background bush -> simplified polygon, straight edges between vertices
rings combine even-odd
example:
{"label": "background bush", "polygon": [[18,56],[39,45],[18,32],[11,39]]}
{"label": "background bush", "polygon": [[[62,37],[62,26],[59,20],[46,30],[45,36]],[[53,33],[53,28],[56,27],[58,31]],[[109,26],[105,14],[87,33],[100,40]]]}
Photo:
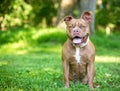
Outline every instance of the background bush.
{"label": "background bush", "polygon": [[119,17],[120,11],[120,6],[119,8],[120,4],[120,1],[118,0],[110,0],[112,1],[106,0],[101,0],[104,2],[102,4],[98,5],[97,6],[96,15],[95,24],[96,28],[100,29],[99,28],[100,26],[104,28],[108,27],[107,26],[111,28],[113,29],[111,30],[119,31],[120,27],[119,24],[120,26],[120,15]]}
{"label": "background bush", "polygon": [[0,4],[1,9],[0,10],[1,14],[0,12],[0,20],[1,28],[6,28],[16,26],[24,26],[28,24],[31,25],[36,25],[40,26],[42,25],[46,27],[47,26],[53,25],[52,20],[57,14],[57,7],[58,5],[57,0],[2,0]]}
{"label": "background bush", "polygon": [[[1,29],[4,30],[7,28],[18,26],[24,26],[32,25],[41,27],[54,26],[56,22],[57,17],[57,13],[59,9],[60,0],[1,0],[0,3],[0,19]],[[95,26],[97,30],[99,30],[103,29],[107,27],[111,28],[113,30],[119,31],[120,27],[120,19],[119,15],[120,11],[120,1],[118,0],[102,0],[102,3],[100,4],[96,3],[97,6],[96,11]],[[73,16],[77,16],[78,13],[74,13],[77,10],[73,10],[73,12],[75,15]]]}

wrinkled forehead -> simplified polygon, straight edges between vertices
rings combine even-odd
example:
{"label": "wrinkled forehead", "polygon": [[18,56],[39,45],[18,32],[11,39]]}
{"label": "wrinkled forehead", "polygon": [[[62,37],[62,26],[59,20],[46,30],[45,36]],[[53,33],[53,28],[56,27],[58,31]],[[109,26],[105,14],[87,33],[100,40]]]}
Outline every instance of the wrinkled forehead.
{"label": "wrinkled forehead", "polygon": [[86,26],[86,22],[82,19],[72,19],[69,23],[69,25],[76,26],[82,26],[80,25]]}

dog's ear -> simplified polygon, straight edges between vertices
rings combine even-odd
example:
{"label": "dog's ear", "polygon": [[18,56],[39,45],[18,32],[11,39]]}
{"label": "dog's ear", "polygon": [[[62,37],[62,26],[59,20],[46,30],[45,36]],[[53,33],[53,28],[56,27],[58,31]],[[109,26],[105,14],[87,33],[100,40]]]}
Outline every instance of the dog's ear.
{"label": "dog's ear", "polygon": [[92,12],[90,11],[86,12],[83,12],[81,16],[82,20],[83,19],[88,23],[90,23],[92,18]]}
{"label": "dog's ear", "polygon": [[74,18],[71,16],[66,16],[64,19],[64,20],[66,24]]}

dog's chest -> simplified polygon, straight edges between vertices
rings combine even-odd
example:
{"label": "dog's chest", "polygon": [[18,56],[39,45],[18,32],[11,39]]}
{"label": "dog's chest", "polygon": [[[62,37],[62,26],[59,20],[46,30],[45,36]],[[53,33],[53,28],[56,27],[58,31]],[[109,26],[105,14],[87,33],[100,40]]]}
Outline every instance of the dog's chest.
{"label": "dog's chest", "polygon": [[74,56],[77,63],[80,63],[81,56],[80,55],[80,48],[78,47],[76,47]]}

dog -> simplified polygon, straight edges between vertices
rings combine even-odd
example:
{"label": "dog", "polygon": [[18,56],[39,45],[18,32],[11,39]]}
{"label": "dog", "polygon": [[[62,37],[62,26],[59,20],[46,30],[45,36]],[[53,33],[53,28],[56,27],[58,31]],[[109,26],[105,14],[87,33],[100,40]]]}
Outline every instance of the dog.
{"label": "dog", "polygon": [[69,88],[70,81],[75,81],[79,80],[81,82],[85,84],[88,84],[89,88],[89,89],[93,89],[93,83],[95,71],[94,63],[95,57],[95,48],[92,42],[90,41],[89,36],[90,32],[89,27],[91,21],[92,13],[91,11],[87,11],[82,13],[80,18],[78,19],[76,19],[71,16],[66,16],[64,19],[64,21],[66,25],[66,29],[67,39],[62,48],[62,62],[63,74],[63,78],[64,84],[66,88]]}

